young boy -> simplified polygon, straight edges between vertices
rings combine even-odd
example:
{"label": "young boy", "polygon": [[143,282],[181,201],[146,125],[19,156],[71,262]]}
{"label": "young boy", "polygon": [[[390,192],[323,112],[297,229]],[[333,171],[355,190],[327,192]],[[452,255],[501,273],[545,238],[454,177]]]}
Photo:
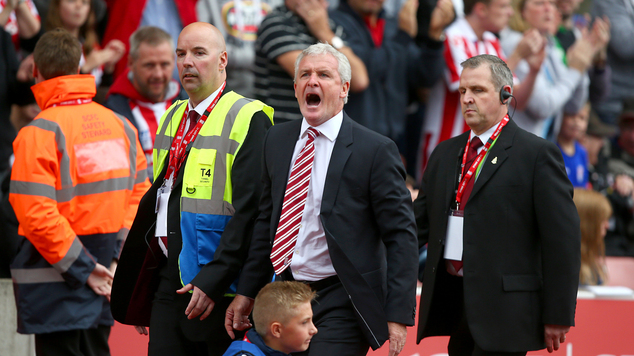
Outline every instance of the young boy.
{"label": "young boy", "polygon": [[574,187],[584,188],[588,188],[588,155],[586,150],[579,142],[585,134],[588,125],[588,121],[590,110],[590,105],[588,101],[577,114],[564,114],[560,131],[557,139],[557,143],[562,153],[567,174]]}
{"label": "young boy", "polygon": [[241,356],[245,355],[262,356],[286,356],[291,353],[304,351],[308,349],[311,338],[318,332],[312,321],[312,311],[311,302],[317,294],[305,284],[294,281],[286,281],[282,282],[274,282],[267,285],[260,291],[256,297],[253,311],[254,329],[249,330],[242,341],[234,341],[223,356]]}

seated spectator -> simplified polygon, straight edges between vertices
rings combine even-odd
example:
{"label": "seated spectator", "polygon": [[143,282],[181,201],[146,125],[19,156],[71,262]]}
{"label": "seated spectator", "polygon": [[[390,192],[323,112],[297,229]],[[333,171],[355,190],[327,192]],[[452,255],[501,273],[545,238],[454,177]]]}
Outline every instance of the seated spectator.
{"label": "seated spectator", "polygon": [[454,20],[454,13],[450,0],[440,0],[431,15],[430,25],[424,40],[417,44],[416,39],[419,33],[417,16],[418,0],[409,0],[404,3],[396,18],[387,17],[383,8],[384,0],[375,1],[367,0],[341,0],[337,11],[332,13],[333,20],[343,28],[348,37],[348,41],[353,51],[365,64],[370,80],[368,88],[361,92],[352,92],[345,110],[351,118],[370,129],[388,137],[397,142],[402,153],[406,125],[409,90],[424,87],[430,87],[442,74],[443,61],[442,54],[442,39],[444,28]]}
{"label": "seated spectator", "polygon": [[328,3],[324,0],[285,0],[284,5],[277,8],[265,17],[258,30],[258,35],[255,45],[256,56],[255,61],[255,98],[274,107],[275,111],[274,121],[278,123],[302,118],[293,88],[294,68],[296,59],[303,49],[318,42],[328,43],[344,54],[349,60],[352,73],[350,87],[350,92],[359,92],[365,90],[369,84],[367,71],[363,63],[347,44],[347,35],[342,26],[338,25],[331,21],[327,9]]}
{"label": "seated spectator", "polygon": [[627,0],[596,0],[591,2],[592,6],[591,13],[594,18],[602,18],[606,15],[611,24],[610,33],[610,40],[607,49],[607,63],[611,69],[611,90],[607,99],[595,107],[600,118],[606,123],[615,125],[623,108],[622,103],[634,93],[634,42],[631,37],[634,32],[634,4]]}
{"label": "seated spectator", "polygon": [[[589,95],[590,102],[593,106],[606,99],[610,93],[611,83],[611,69],[607,62],[607,47],[609,42],[610,30],[610,23],[608,18],[605,16],[595,20],[593,26],[598,27],[599,34],[606,37],[602,41],[603,45],[597,52],[595,56],[591,67],[588,72],[590,80]],[[561,22],[555,35],[562,49],[566,51],[573,45],[576,40],[582,37],[582,30],[588,30],[588,22],[586,17],[582,15],[575,15],[574,13],[578,8],[582,0],[557,0],[557,8],[561,16]]]}
{"label": "seated spectator", "polygon": [[580,188],[588,188],[588,155],[586,149],[581,145],[579,141],[585,134],[588,124],[588,120],[590,108],[590,102],[583,106],[579,112],[571,114],[564,113],[560,132],[557,137],[557,144],[562,153],[567,174],[573,186]]}
{"label": "seated spectator", "polygon": [[[40,16],[32,0],[0,0],[0,27],[2,27],[11,35],[16,51],[20,51],[24,47],[27,53],[32,52],[38,38],[37,36],[41,29]],[[22,56],[24,54],[18,53]]]}
{"label": "seated spectator", "polygon": [[606,191],[610,188],[614,182],[613,176],[608,171],[608,160],[610,156],[610,141],[616,134],[616,127],[603,123],[599,118],[594,109],[591,109],[589,115],[588,126],[585,134],[580,141],[588,153],[588,160],[589,182],[593,190],[597,191],[605,195],[609,193]]}
{"label": "seated spectator", "polygon": [[104,71],[107,73],[112,73],[115,65],[123,55],[125,51],[125,45],[120,40],[115,40],[109,41],[103,49],[100,48],[97,34],[95,30],[95,17],[90,0],[52,0],[49,7],[46,22],[46,31],[58,28],[64,28],[74,36],[79,39],[83,46],[82,57],[80,63],[80,74],[92,74],[95,78],[97,86],[101,84]]}
{"label": "seated spectator", "polygon": [[606,267],[604,262],[605,252],[604,238],[609,226],[609,219],[612,214],[612,209],[609,202],[606,197],[595,191],[577,188],[574,192],[574,200],[580,219],[581,241],[581,258],[580,281],[580,285],[599,285],[605,283],[607,275]]}
{"label": "seated spectator", "polygon": [[[588,88],[589,82],[587,71],[595,54],[603,45],[602,38],[599,34],[601,28],[595,27],[592,31],[581,38],[566,52],[560,49],[557,40],[553,35],[556,30],[558,14],[554,2],[538,0],[521,0],[517,9],[521,14],[522,18],[530,29],[537,29],[546,41],[546,57],[537,76],[533,90],[525,109],[516,111],[513,118],[520,127],[541,137],[548,138],[553,138],[557,136],[564,110],[568,112],[578,112],[588,99]],[[512,52],[521,40],[522,33],[507,29],[501,32],[501,44],[504,51]],[[521,81],[529,71],[529,64],[521,60],[514,72]]]}
{"label": "seated spectator", "polygon": [[634,98],[625,101],[622,105],[624,110],[619,117],[619,134],[610,147],[610,157],[608,161],[608,169],[610,174],[614,176],[614,182],[612,189],[614,193],[608,196],[612,205],[614,216],[614,221],[611,225],[605,240],[606,246],[606,256],[634,256],[634,136]]}
{"label": "seated spectator", "polygon": [[[153,26],[161,28],[171,35],[174,40],[173,44],[176,46],[176,41],[182,29],[186,26],[197,21],[196,4],[199,0],[107,0],[108,8],[108,21],[104,35],[104,43],[116,39],[126,44],[132,33],[142,26]],[[123,58],[116,63],[114,74],[115,79],[126,70],[127,61]],[[173,73],[173,78],[178,80],[178,73],[176,68]],[[208,0],[200,2],[209,2],[217,0]]]}
{"label": "seated spectator", "polygon": [[255,56],[255,41],[257,37],[257,32],[263,19],[275,8],[283,4],[285,0],[265,0],[253,1],[217,0],[215,1],[204,1],[204,6],[199,7],[198,16],[200,21],[208,22],[215,25],[222,33],[226,43],[229,61],[227,67],[227,86],[246,97],[253,97],[255,76],[254,70]]}
{"label": "seated spectator", "polygon": [[311,302],[317,294],[306,284],[295,281],[281,281],[271,283],[262,288],[256,296],[253,312],[253,320],[256,328],[248,331],[243,341],[234,341],[223,356],[249,355],[260,356],[283,356],[296,352],[307,351],[312,336],[316,334],[317,330],[312,321],[312,311]]}
{"label": "seated spectator", "polygon": [[148,175],[152,182],[153,162],[152,152],[159,121],[167,109],[177,100],[187,99],[187,95],[181,89],[180,83],[172,78],[172,72],[175,66],[175,51],[172,38],[169,34],[157,27],[145,26],[134,32],[130,38],[130,50],[128,58],[128,69],[116,79],[109,91],[106,99],[105,106],[129,119],[132,124],[137,128],[140,142],[145,153],[148,166]]}

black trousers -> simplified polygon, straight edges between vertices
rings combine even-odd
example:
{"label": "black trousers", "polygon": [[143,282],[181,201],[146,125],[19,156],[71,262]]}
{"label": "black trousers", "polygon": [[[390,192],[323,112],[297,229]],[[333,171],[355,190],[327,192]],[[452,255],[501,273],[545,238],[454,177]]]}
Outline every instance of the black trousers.
{"label": "black trousers", "polygon": [[111,327],[101,325],[96,328],[90,329],[64,331],[35,335],[35,347],[37,356],[110,356],[110,351],[108,343]]}
{"label": "black trousers", "polygon": [[[460,320],[453,330],[448,345],[448,352],[449,356],[524,356],[528,352],[496,352],[486,351],[482,349],[475,343],[468,325],[464,304],[464,291],[461,284],[460,287],[460,293],[462,294],[461,303],[462,307]],[[452,278],[463,278],[461,277],[449,277]]]}
{"label": "black trousers", "polygon": [[326,355],[337,356],[359,356],[366,355],[369,349],[369,345],[361,329],[352,304],[342,284],[340,282],[317,291],[317,297],[312,306],[313,312],[313,321],[318,330],[317,334],[313,336],[308,350],[300,353],[293,353],[294,356],[322,356]]}
{"label": "black trousers", "polygon": [[[184,318],[184,308],[179,308],[175,301],[176,291],[167,276],[167,266],[164,266],[161,272],[161,279],[152,307],[149,336],[148,356],[222,356],[233,340],[228,335],[224,327],[224,318],[226,310],[233,298],[224,298],[216,303],[212,312],[204,321],[200,321],[199,317],[186,322],[190,328],[202,328],[209,331],[209,337],[203,341],[191,340],[183,330],[181,326]],[[236,339],[239,340],[244,336],[244,332],[236,332]]]}

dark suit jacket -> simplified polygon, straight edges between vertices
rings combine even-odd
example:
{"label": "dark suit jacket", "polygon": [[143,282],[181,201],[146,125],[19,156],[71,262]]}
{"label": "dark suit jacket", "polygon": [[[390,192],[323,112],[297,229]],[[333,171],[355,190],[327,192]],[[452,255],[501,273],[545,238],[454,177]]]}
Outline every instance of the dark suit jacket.
{"label": "dark suit jacket", "polygon": [[414,204],[419,231],[419,244],[429,243],[420,310],[418,341],[427,336],[449,335],[460,316],[462,298],[459,291],[460,283],[464,288],[464,310],[474,340],[483,350],[492,351],[517,352],[545,348],[543,324],[574,325],[574,320],[580,263],[580,242],[579,219],[572,199],[573,189],[567,177],[560,151],[555,145],[518,128],[511,120],[502,131],[497,141],[490,150],[464,210],[464,278],[452,277],[446,271],[443,255],[449,208],[454,201],[460,162],[470,132],[441,143],[432,154],[424,175],[420,196]]}
{"label": "dark suit jacket", "polygon": [[[169,258],[165,258],[154,235],[156,219],[155,207],[158,188],[162,185],[168,164],[164,164],[164,168],[140,202],[137,213],[121,254],[112,289],[111,304],[114,319],[124,324],[149,326],[152,303],[160,277],[158,272],[167,262],[167,271],[170,281],[173,285],[175,306],[181,316],[181,326],[191,338],[204,338],[210,329],[206,324],[207,320],[187,320],[184,312],[192,294],[178,295],[174,292],[182,287],[179,274],[178,259],[182,245],[182,239],[180,225],[180,201],[184,168],[180,170],[169,198],[167,224]],[[231,174],[233,189],[233,205],[236,212],[227,225],[214,255],[214,260],[205,265],[191,283],[199,288],[217,303],[238,276],[248,253],[250,239],[258,212],[257,206],[261,192],[260,182],[253,178],[254,172],[259,172],[261,160],[261,149],[266,130],[271,126],[271,120],[262,112],[256,112],[252,118],[248,133],[235,159]]]}
{"label": "dark suit jacket", "polygon": [[[360,324],[372,348],[377,349],[388,337],[387,321],[413,325],[415,316],[415,297],[417,266],[417,250],[414,219],[411,204],[411,197],[404,183],[405,173],[396,146],[393,141],[361,126],[344,114],[343,122],[333,150],[327,173],[320,213],[333,266],[357,310]],[[301,119],[272,127],[265,138],[263,165],[263,193],[260,205],[260,214],[257,220],[248,260],[245,265],[238,288],[238,294],[254,298],[260,288],[270,280],[273,270],[270,260],[271,247],[279,220],[293,153],[301,129]]]}

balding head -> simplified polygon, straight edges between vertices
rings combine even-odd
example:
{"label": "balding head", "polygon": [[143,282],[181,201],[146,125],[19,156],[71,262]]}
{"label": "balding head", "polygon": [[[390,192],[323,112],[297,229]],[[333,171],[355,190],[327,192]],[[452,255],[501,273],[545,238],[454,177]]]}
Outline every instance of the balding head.
{"label": "balding head", "polygon": [[185,27],[179,35],[176,52],[179,75],[183,87],[190,97],[191,102],[194,107],[218,89],[226,79],[227,54],[225,41],[220,31],[210,23],[196,22]]}

